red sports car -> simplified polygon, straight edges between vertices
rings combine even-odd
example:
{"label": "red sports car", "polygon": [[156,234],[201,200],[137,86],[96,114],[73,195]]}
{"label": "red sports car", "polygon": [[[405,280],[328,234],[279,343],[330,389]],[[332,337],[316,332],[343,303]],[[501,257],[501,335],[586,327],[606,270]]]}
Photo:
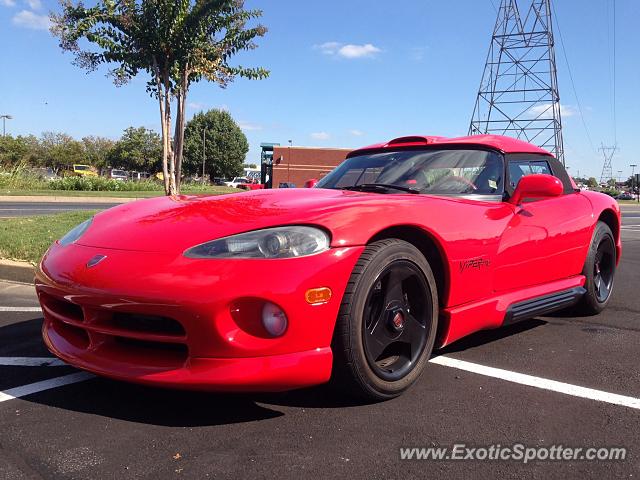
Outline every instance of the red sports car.
{"label": "red sports car", "polygon": [[73,229],[48,249],[37,271],[36,286],[44,314],[43,337],[50,351],[71,365],[111,378],[167,387],[228,391],[276,391],[320,384],[332,378],[347,390],[371,399],[387,399],[407,389],[422,372],[433,350],[479,330],[495,328],[571,306],[588,315],[600,312],[608,304],[621,251],[619,206],[609,196],[577,189],[561,164],[545,150],[499,135],[456,138],[413,136],[400,138],[351,152],[345,161],[311,189],[260,190],[221,196],[178,196],[143,200],[109,209]]}

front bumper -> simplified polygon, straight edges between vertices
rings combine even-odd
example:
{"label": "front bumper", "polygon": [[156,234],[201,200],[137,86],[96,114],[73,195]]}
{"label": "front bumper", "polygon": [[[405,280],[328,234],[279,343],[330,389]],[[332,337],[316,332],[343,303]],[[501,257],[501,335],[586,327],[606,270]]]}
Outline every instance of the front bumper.
{"label": "front bumper", "polygon": [[[333,249],[311,257],[277,260],[208,260],[188,259],[180,255],[114,250],[74,245],[63,247],[56,244],[47,252],[36,274],[36,288],[44,313],[43,338],[52,353],[76,367],[116,379],[177,388],[238,391],[243,390],[275,391],[302,387],[326,382],[330,378],[332,359],[330,344],[335,321],[347,281],[363,247]],[[288,329],[282,337],[270,338],[259,331],[259,318],[252,306],[266,301],[275,303],[284,310],[289,321]],[[309,305],[305,299],[305,291],[319,287],[328,287],[334,292],[330,301],[320,305]],[[87,261],[98,254],[108,256],[94,267],[86,267]]]}

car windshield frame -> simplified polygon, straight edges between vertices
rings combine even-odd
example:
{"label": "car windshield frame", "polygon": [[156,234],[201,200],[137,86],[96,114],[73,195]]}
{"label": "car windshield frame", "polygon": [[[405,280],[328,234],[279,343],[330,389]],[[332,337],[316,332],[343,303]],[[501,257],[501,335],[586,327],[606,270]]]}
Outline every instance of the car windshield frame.
{"label": "car windshield frame", "polygon": [[[397,187],[410,187],[418,192],[405,192],[450,197],[458,197],[500,202],[504,197],[506,172],[506,161],[502,153],[494,149],[476,148],[468,146],[444,147],[443,146],[395,149],[379,149],[367,151],[350,156],[331,172],[318,182],[316,188],[359,190],[374,193],[386,193],[405,194]],[[366,188],[372,184],[377,184],[378,188]],[[481,182],[479,187],[475,185],[474,181]],[[385,189],[383,184],[388,184],[389,188]]]}

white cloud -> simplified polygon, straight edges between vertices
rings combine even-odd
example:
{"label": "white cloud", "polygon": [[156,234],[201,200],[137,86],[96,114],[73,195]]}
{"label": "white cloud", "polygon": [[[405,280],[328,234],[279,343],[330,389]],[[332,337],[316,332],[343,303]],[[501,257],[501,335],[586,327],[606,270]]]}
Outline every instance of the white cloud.
{"label": "white cloud", "polygon": [[322,141],[327,140],[331,137],[330,136],[327,132],[322,131],[320,132],[315,132],[310,135],[313,139]]}
{"label": "white cloud", "polygon": [[196,102],[189,102],[188,101],[187,106],[189,109],[198,110],[202,110],[204,109],[204,105],[202,103]]}
{"label": "white cloud", "polygon": [[263,129],[262,125],[259,125],[254,123],[243,121],[238,121],[237,123],[242,130],[249,131],[258,131]]}
{"label": "white cloud", "polygon": [[[552,115],[552,103],[546,103],[544,104],[539,104],[532,107],[529,110],[532,114],[537,115]],[[562,117],[570,117],[575,115],[578,113],[576,109],[569,105],[560,104],[560,112]]]}
{"label": "white cloud", "polygon": [[324,54],[328,55],[332,55],[336,53],[339,48],[340,48],[341,44],[337,42],[327,42],[320,45],[316,45],[313,47],[319,50]]}
{"label": "white cloud", "polygon": [[[42,5],[40,0],[25,0],[25,3],[33,10],[37,10],[41,9]],[[14,1],[16,0],[12,0]]]}
{"label": "white cloud", "polygon": [[314,47],[322,52],[323,54],[333,56],[339,56],[350,59],[361,58],[368,58],[373,57],[382,51],[381,49],[369,43],[361,45],[351,44],[344,44],[332,41],[321,44]]}
{"label": "white cloud", "polygon": [[12,7],[16,5],[16,1],[14,0],[0,0],[0,5],[6,6],[8,7]]}
{"label": "white cloud", "polygon": [[50,21],[48,15],[39,15],[33,12],[25,10],[23,10],[14,15],[12,20],[15,25],[26,28],[38,30],[48,30],[50,27]]}
{"label": "white cloud", "polygon": [[365,133],[360,130],[356,129],[351,129],[353,130],[349,130],[349,133],[354,136],[363,136],[364,134]]}

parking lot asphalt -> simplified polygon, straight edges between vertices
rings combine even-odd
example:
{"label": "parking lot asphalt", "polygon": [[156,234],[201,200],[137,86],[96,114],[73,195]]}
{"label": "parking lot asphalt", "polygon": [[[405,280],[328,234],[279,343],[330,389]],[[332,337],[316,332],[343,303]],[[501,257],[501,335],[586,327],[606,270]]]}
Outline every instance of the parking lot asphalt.
{"label": "parking lot asphalt", "polygon": [[[41,316],[32,286],[0,282],[0,478],[88,479],[93,478],[367,478],[635,478],[640,472],[640,321],[640,297],[637,293],[640,263],[640,211],[625,212],[623,232],[623,256],[617,275],[614,295],[608,309],[598,316],[577,318],[561,314],[533,319],[507,328],[478,333],[433,354],[435,358],[416,385],[398,399],[366,406],[351,402],[330,388],[322,387],[286,393],[233,395],[171,391],[125,384],[94,377],[72,377],[69,385],[52,388],[48,380],[77,375],[74,368],[53,363],[40,338]],[[522,444],[530,446],[623,446],[629,450],[625,461],[536,461],[525,465],[516,462],[400,460],[399,447],[451,446],[457,443],[478,446]],[[575,387],[585,387],[606,394],[599,400],[542,388],[509,379],[518,373]],[[461,360],[511,373],[506,376],[476,373],[454,366],[441,365],[443,359]],[[30,387],[41,392],[22,396]],[[627,404],[616,404],[615,398],[624,398]]]}

